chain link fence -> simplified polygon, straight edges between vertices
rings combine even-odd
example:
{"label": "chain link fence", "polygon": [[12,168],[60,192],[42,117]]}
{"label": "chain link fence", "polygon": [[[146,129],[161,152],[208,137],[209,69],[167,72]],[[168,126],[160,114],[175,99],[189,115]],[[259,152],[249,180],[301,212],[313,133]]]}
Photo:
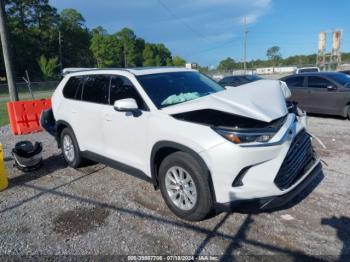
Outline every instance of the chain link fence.
{"label": "chain link fence", "polygon": [[[25,100],[32,99],[31,95],[30,90],[31,89],[33,95],[35,99],[45,98],[50,97],[55,89],[59,83],[59,81],[48,81],[32,82],[30,83],[30,89],[29,86],[27,83],[23,81],[24,82],[17,82],[16,84],[20,100]],[[0,84],[0,100],[9,100],[9,94],[8,85],[6,84]]]}

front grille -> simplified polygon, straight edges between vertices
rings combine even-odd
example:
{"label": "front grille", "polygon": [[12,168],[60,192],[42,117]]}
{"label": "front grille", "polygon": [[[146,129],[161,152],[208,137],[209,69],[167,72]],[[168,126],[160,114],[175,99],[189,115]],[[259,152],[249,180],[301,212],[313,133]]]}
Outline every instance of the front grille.
{"label": "front grille", "polygon": [[305,130],[302,130],[294,139],[285,159],[282,164],[280,169],[274,181],[277,187],[282,190],[286,189],[293,185],[303,174],[313,160],[314,159],[314,155],[312,146],[310,136]]}

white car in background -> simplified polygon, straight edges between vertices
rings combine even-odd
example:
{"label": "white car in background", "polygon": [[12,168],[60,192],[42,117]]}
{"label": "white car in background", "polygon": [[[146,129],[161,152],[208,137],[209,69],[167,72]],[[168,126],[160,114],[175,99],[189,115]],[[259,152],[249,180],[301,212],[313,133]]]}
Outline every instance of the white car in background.
{"label": "white car in background", "polygon": [[233,208],[249,203],[257,203],[257,209],[265,209],[283,205],[302,190],[322,171],[319,158],[314,153],[305,125],[305,116],[292,104],[287,108],[284,94],[288,94],[281,81],[263,80],[229,89],[224,88],[214,81],[194,70],[179,68],[142,68],[138,69],[112,69],[88,70],[67,74],[56,89],[52,97],[52,111],[47,111],[42,114],[42,126],[55,135],[67,163],[74,168],[78,168],[84,158],[104,163],[152,182],[155,188],[159,188],[168,207],[179,217],[189,220],[202,220],[218,207],[227,205]]}
{"label": "white car in background", "polygon": [[300,68],[296,69],[295,74],[309,73],[316,72],[320,72],[320,69],[317,67],[302,67],[304,68]]}

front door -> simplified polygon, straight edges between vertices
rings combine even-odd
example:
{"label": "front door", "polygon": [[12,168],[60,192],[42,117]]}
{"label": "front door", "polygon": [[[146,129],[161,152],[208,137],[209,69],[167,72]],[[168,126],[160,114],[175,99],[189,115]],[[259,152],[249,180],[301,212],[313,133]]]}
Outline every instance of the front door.
{"label": "front door", "polygon": [[[148,133],[149,128],[148,127],[150,113],[146,105],[136,89],[127,77],[114,75],[116,76],[111,76],[110,89],[110,106],[104,107],[102,116],[103,122],[103,131],[105,143],[105,148],[107,157],[114,160],[146,172],[149,162],[149,158],[147,158],[146,150]],[[119,112],[114,109],[113,105],[116,100],[124,99],[127,98],[132,98],[136,100],[141,114],[135,115],[130,112]]]}
{"label": "front door", "polygon": [[[338,86],[331,81],[323,77],[317,76],[309,76],[307,82],[309,92],[308,97],[308,103],[309,111],[313,113],[328,114],[335,114],[339,113],[339,105],[343,103],[341,96],[338,91]],[[331,89],[326,87],[334,87]]]}

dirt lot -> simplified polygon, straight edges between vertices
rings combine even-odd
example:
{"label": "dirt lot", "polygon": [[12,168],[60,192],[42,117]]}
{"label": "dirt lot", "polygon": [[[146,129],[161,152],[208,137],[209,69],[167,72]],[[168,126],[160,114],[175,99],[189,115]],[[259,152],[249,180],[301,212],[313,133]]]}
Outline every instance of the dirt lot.
{"label": "dirt lot", "polygon": [[[0,254],[15,255],[52,255],[56,254],[85,255],[191,255],[196,254],[217,255],[224,260],[234,257],[244,259],[246,255],[279,255],[265,258],[287,258],[291,261],[300,256],[318,260],[350,259],[350,121],[346,120],[322,117],[309,117],[310,131],[321,139],[327,147],[327,151],[315,143],[317,150],[329,166],[324,166],[325,177],[315,190],[305,198],[301,196],[294,206],[270,213],[249,214],[223,213],[205,221],[197,223],[190,223],[176,218],[168,209],[162,199],[159,191],[154,191],[151,184],[99,164],[75,170],[67,167],[55,145],[54,139],[45,133],[13,138],[10,134],[8,127],[0,127],[0,140],[5,147],[11,187],[0,193]],[[23,174],[13,168],[9,153],[15,142],[22,139],[38,140],[44,142],[44,167],[36,172]]]}

